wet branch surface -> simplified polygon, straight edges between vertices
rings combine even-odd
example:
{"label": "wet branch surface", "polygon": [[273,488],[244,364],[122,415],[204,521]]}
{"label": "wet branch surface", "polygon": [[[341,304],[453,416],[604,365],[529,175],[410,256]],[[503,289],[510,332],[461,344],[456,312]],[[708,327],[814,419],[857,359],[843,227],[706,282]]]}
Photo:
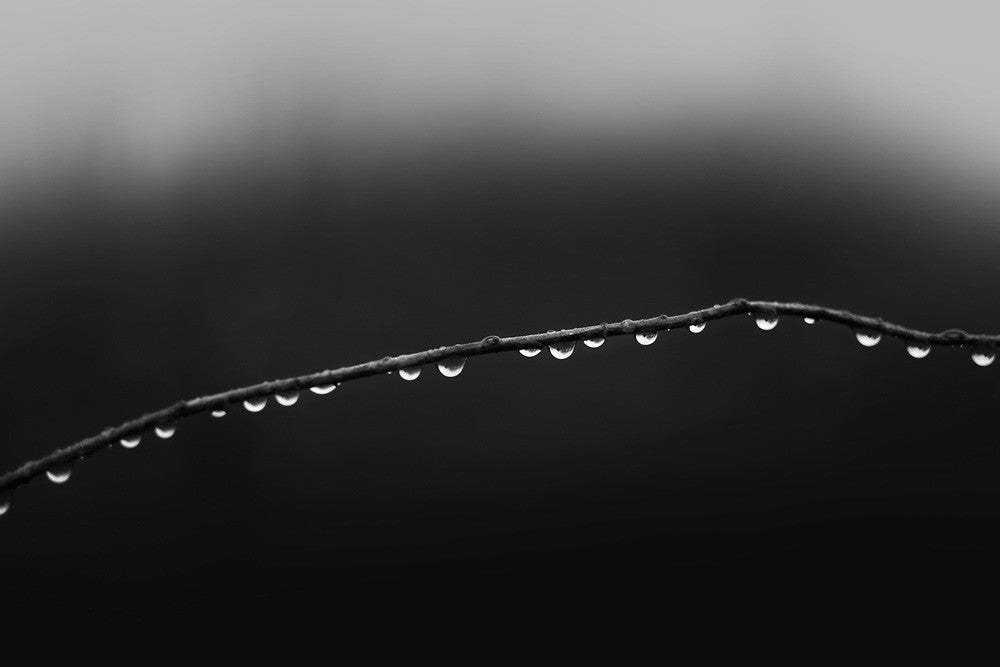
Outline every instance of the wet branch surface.
{"label": "wet branch surface", "polygon": [[912,343],[941,346],[981,346],[993,350],[1000,342],[1000,335],[971,334],[955,329],[932,333],[912,329],[876,318],[863,316],[847,311],[806,304],[735,299],[727,303],[675,316],[661,315],[644,319],[630,319],[545,333],[506,337],[491,335],[479,341],[436,348],[420,352],[387,357],[361,364],[294,377],[265,382],[178,402],[83,439],[37,460],[30,461],[0,477],[0,494],[4,494],[51,469],[65,467],[105,449],[121,439],[142,434],[159,425],[172,424],[188,416],[212,410],[230,410],[232,406],[246,400],[331,385],[412,367],[418,367],[454,357],[460,358],[543,346],[555,343],[601,337],[606,338],[643,332],[662,331],[749,313],[761,316],[792,315],[841,324],[859,331],[876,332]]}

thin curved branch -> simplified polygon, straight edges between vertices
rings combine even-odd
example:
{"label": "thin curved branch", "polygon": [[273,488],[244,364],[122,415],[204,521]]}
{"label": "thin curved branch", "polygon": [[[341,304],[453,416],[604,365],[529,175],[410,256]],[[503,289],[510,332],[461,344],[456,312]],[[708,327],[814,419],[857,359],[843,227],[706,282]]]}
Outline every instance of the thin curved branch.
{"label": "thin curved branch", "polygon": [[890,335],[909,342],[942,346],[983,346],[994,349],[1000,342],[1000,335],[974,335],[955,329],[931,333],[908,328],[880,319],[815,305],[735,299],[727,303],[675,316],[661,315],[645,319],[620,321],[545,333],[507,337],[490,335],[477,342],[457,344],[414,353],[388,357],[366,363],[295,377],[266,382],[179,402],[100,432],[34,461],[30,461],[0,477],[0,494],[10,491],[51,469],[69,465],[106,448],[123,438],[138,435],[158,425],[168,424],[198,413],[220,409],[228,411],[230,404],[283,392],[292,392],[319,386],[326,386],[432,363],[452,357],[468,357],[547,345],[564,341],[633,334],[642,331],[661,331],[748,313],[767,315],[786,314],[838,323],[852,328]]}

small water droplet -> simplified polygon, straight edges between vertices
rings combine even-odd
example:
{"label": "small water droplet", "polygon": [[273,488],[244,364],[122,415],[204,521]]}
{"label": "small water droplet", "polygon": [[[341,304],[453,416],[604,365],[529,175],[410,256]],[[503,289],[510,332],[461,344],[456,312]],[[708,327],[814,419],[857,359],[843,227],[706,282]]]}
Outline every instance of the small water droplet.
{"label": "small water droplet", "polygon": [[5,492],[0,495],[0,517],[7,513],[10,509],[12,504],[12,492]]}
{"label": "small water droplet", "polygon": [[813,325],[817,321],[813,318],[809,317],[804,317],[803,319],[804,323],[808,325]]}
{"label": "small water droplet", "polygon": [[212,417],[217,418],[221,418],[227,416],[227,411],[223,409],[215,409],[210,412]]}
{"label": "small water droplet", "polygon": [[972,359],[974,363],[981,367],[985,367],[990,365],[994,362],[996,355],[995,350],[987,348],[981,348],[976,350],[972,354]]}
{"label": "small water droplet", "polygon": [[52,468],[46,471],[47,478],[52,482],[58,484],[63,484],[69,480],[72,472],[72,464],[64,464]]}
{"label": "small water droplet", "polygon": [[133,436],[128,436],[121,439],[120,442],[121,446],[127,449],[131,449],[136,447],[140,443],[141,437],[140,435],[135,435]]}
{"label": "small water droplet", "polygon": [[881,339],[881,333],[872,331],[860,330],[855,332],[857,341],[863,346],[868,347],[873,347],[879,343]]}
{"label": "small water droplet", "polygon": [[519,349],[519,353],[523,356],[529,358],[535,357],[541,352],[541,348],[537,347],[528,347]]}
{"label": "small water droplet", "polygon": [[636,341],[641,345],[646,346],[650,345],[656,341],[659,333],[655,331],[645,331],[643,332],[636,332],[635,337]]}
{"label": "small water droplet", "polygon": [[704,331],[706,327],[706,322],[698,322],[697,323],[693,323],[688,327],[690,332],[696,334],[700,333]]}
{"label": "small water droplet", "polygon": [[566,359],[572,355],[575,349],[575,341],[570,340],[549,344],[549,351],[554,358],[562,360]]}
{"label": "small water droplet", "polygon": [[259,412],[265,408],[267,403],[267,397],[255,397],[244,400],[244,406],[247,411],[254,413]]}
{"label": "small water droplet", "polygon": [[275,397],[278,404],[286,407],[294,405],[298,400],[300,395],[299,391],[292,391],[288,392],[275,393]]}
{"label": "small water droplet", "polygon": [[922,344],[911,344],[906,347],[907,354],[916,359],[922,359],[928,356],[931,350],[930,345]]}
{"label": "small water droplet", "polygon": [[324,385],[314,386],[310,388],[311,392],[318,395],[324,395],[328,394],[337,388],[338,385],[334,384]]}
{"label": "small water droplet", "polygon": [[458,376],[464,368],[466,360],[463,356],[462,358],[454,357],[441,360],[437,365],[440,373],[446,377],[450,378]]}
{"label": "small water droplet", "polygon": [[755,322],[758,328],[764,331],[772,331],[778,324],[778,316],[775,314],[758,314],[755,318]]}
{"label": "small water droplet", "polygon": [[604,344],[606,339],[602,336],[594,336],[596,337],[585,338],[583,342],[589,348],[595,349],[600,347]]}
{"label": "small water droplet", "polygon": [[176,431],[176,425],[172,423],[166,424],[157,425],[154,429],[157,436],[163,439],[167,439],[173,436]]}
{"label": "small water droplet", "polygon": [[410,367],[408,368],[403,368],[399,370],[399,376],[403,379],[407,381],[412,381],[417,379],[420,376],[422,368],[418,367]]}

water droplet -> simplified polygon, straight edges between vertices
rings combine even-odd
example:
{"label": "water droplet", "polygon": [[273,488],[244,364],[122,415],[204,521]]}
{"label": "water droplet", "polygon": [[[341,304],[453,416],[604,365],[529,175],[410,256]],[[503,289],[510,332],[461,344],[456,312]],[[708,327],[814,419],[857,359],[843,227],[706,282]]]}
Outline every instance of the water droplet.
{"label": "water droplet", "polygon": [[141,437],[140,435],[135,435],[133,436],[128,436],[121,439],[120,442],[121,446],[127,449],[131,449],[136,447],[140,443]]}
{"label": "water droplet", "polygon": [[808,325],[813,325],[817,321],[813,318],[809,317],[804,317],[803,319],[804,323]]}
{"label": "water droplet", "polygon": [[299,391],[292,391],[288,392],[281,392],[274,395],[278,404],[285,407],[294,405],[299,400]]}
{"label": "water droplet", "polygon": [[986,348],[981,348],[976,350],[972,354],[972,359],[974,363],[981,367],[985,367],[990,365],[994,362],[996,354],[994,349]]}
{"label": "water droplet", "polygon": [[244,406],[247,411],[254,413],[259,412],[265,408],[267,403],[267,397],[255,397],[244,400]]}
{"label": "water droplet", "polygon": [[706,327],[706,322],[698,322],[697,323],[693,323],[688,327],[690,332],[696,334],[700,333],[704,331]]}
{"label": "water droplet", "polygon": [[166,424],[157,425],[154,429],[157,436],[163,439],[167,439],[173,436],[176,431],[176,425],[172,423]]}
{"label": "water droplet", "polygon": [[311,392],[318,395],[324,395],[328,394],[337,388],[338,385],[334,384],[324,385],[314,386],[310,388]]}
{"label": "water droplet", "polygon": [[855,332],[857,341],[863,346],[868,347],[873,347],[879,343],[881,339],[881,333],[872,331],[859,330]]}
{"label": "water droplet", "polygon": [[930,345],[922,344],[911,344],[906,347],[907,354],[916,359],[922,359],[928,356],[931,350]]}
{"label": "water droplet", "polygon": [[589,348],[595,349],[600,347],[604,344],[606,339],[602,336],[594,336],[596,337],[585,338],[583,342]]}
{"label": "water droplet", "polygon": [[523,356],[529,358],[535,357],[541,352],[541,348],[537,347],[528,347],[519,349],[519,353]]}
{"label": "water droplet", "polygon": [[12,492],[5,492],[0,495],[0,516],[2,516],[8,512],[12,504]]}
{"label": "water droplet", "polygon": [[68,481],[72,472],[72,464],[64,464],[52,468],[46,471],[46,475],[51,482],[58,484],[62,484]]}
{"label": "water droplet", "polygon": [[557,359],[566,359],[571,356],[575,349],[575,341],[570,340],[549,344],[549,350],[552,356]]}
{"label": "water droplet", "polygon": [[227,411],[223,409],[215,409],[211,411],[211,416],[215,418],[221,418],[227,416]]}
{"label": "water droplet", "polygon": [[410,367],[408,368],[403,368],[399,370],[399,376],[403,379],[407,381],[411,381],[415,380],[420,376],[421,372],[421,367]]}
{"label": "water droplet", "polygon": [[644,332],[636,332],[635,337],[636,341],[641,345],[646,346],[650,345],[656,341],[659,333],[655,331],[646,331]]}
{"label": "water droplet", "polygon": [[778,324],[778,316],[775,314],[759,314],[755,316],[755,322],[759,329],[766,331],[772,331]]}
{"label": "water droplet", "polygon": [[450,378],[458,376],[464,368],[466,359],[464,358],[453,357],[441,360],[437,365],[440,372],[443,375]]}

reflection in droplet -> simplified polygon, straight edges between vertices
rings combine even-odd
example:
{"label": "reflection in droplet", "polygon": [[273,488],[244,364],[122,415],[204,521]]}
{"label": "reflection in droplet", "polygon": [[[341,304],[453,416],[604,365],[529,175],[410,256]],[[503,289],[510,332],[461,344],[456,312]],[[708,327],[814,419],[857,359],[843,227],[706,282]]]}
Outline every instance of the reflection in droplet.
{"label": "reflection in droplet", "polygon": [[689,325],[689,331],[696,334],[704,331],[706,327],[706,322],[696,322]]}
{"label": "reflection in droplet", "polygon": [[172,423],[168,424],[164,424],[158,425],[153,429],[157,436],[163,439],[167,439],[173,436],[176,431],[176,425]]}
{"label": "reflection in droplet", "polygon": [[453,357],[439,361],[437,365],[440,373],[446,377],[451,378],[458,376],[464,368],[466,359],[463,357]]}
{"label": "reflection in droplet", "polygon": [[328,394],[337,388],[337,384],[332,384],[328,385],[324,385],[314,386],[310,388],[311,392],[318,395],[323,395]]}
{"label": "reflection in droplet", "polygon": [[775,314],[758,314],[755,318],[755,322],[758,327],[759,328],[764,331],[772,331],[778,324],[778,316]]}
{"label": "reflection in droplet", "polygon": [[416,379],[420,376],[422,368],[418,367],[401,368],[398,373],[401,378],[407,381],[412,381]]}
{"label": "reflection in droplet", "polygon": [[141,437],[140,435],[135,435],[133,436],[128,436],[121,439],[120,442],[121,446],[127,449],[131,449],[136,447],[140,443]]}
{"label": "reflection in droplet", "polygon": [[911,344],[906,347],[907,354],[916,359],[922,359],[928,356],[931,350],[930,345],[922,344]]}
{"label": "reflection in droplet", "polygon": [[6,492],[0,493],[0,516],[2,516],[8,512],[12,504],[12,492]]}
{"label": "reflection in droplet", "polygon": [[289,392],[281,392],[275,394],[276,401],[282,406],[292,406],[299,400],[299,391],[291,391]]}
{"label": "reflection in droplet", "polygon": [[881,339],[881,333],[872,331],[859,330],[855,332],[857,341],[863,346],[868,347],[873,347],[879,343]]}
{"label": "reflection in droplet", "polygon": [[267,401],[267,397],[255,397],[244,400],[244,406],[247,411],[254,413],[260,412],[262,410],[266,407]]}
{"label": "reflection in droplet", "polygon": [[602,336],[594,336],[596,337],[585,338],[583,341],[585,345],[589,348],[595,349],[601,347],[605,342],[605,338]]}
{"label": "reflection in droplet", "polygon": [[566,359],[571,356],[575,349],[575,341],[572,340],[568,341],[563,341],[549,344],[549,351],[554,358],[561,360]]}
{"label": "reflection in droplet", "polygon": [[523,356],[529,358],[535,357],[541,352],[541,348],[537,347],[528,347],[519,349],[519,353]]}
{"label": "reflection in droplet", "polygon": [[227,411],[223,409],[215,409],[210,412],[212,417],[217,418],[221,418],[227,416]]}
{"label": "reflection in droplet", "polygon": [[808,317],[804,317],[803,320],[805,324],[810,325],[815,324],[816,320],[814,318]]}
{"label": "reflection in droplet", "polygon": [[646,346],[650,345],[656,341],[659,333],[655,331],[646,331],[644,332],[636,332],[635,337],[636,341],[641,345]]}
{"label": "reflection in droplet", "polygon": [[47,477],[51,482],[58,484],[62,484],[68,481],[70,478],[73,466],[66,464],[51,468],[45,472]]}
{"label": "reflection in droplet", "polygon": [[994,350],[990,349],[977,349],[972,354],[972,359],[974,363],[981,367],[985,367],[990,365],[994,362],[996,354]]}

